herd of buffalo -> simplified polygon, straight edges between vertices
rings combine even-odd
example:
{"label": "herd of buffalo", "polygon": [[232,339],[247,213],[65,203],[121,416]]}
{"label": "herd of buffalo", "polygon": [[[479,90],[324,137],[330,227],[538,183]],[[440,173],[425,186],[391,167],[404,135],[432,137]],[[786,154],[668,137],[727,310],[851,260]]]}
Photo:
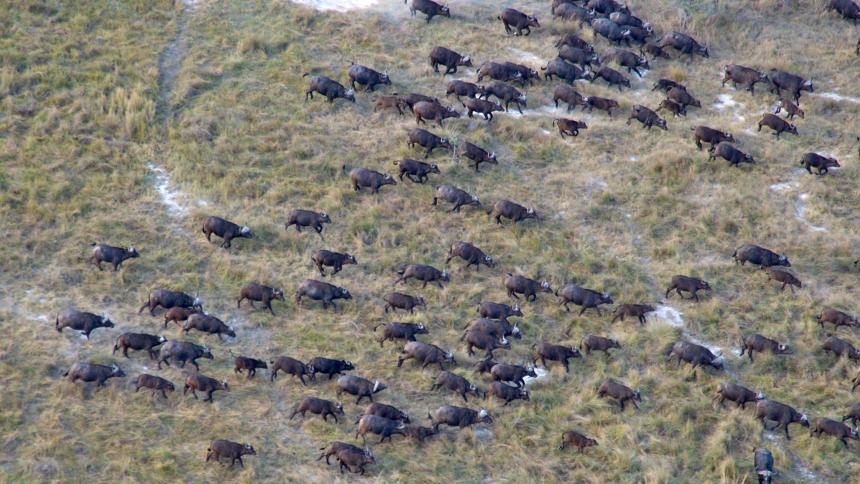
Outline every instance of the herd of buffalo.
{"label": "herd of buffalo", "polygon": [[[478,317],[464,326],[460,340],[470,357],[480,352],[481,358],[474,363],[477,372],[492,378],[486,389],[449,370],[458,364],[451,349],[418,340],[432,331],[422,323],[382,322],[371,329],[381,347],[388,341],[404,343],[396,364],[398,368],[411,359],[422,368],[439,368],[431,390],[448,392],[468,405],[469,398],[497,398],[506,405],[531,398],[526,383],[538,377],[536,365],[560,364],[569,373],[569,360],[588,356],[592,352],[625,351],[620,341],[597,335],[583,335],[578,348],[543,340],[532,345],[531,364],[519,365],[494,361],[497,352],[507,350],[523,335],[518,325],[508,319],[524,316],[522,306],[484,300],[477,306]],[[670,51],[709,58],[709,49],[685,33],[671,32],[658,37],[651,25],[614,0],[553,0],[552,16],[590,26],[610,44],[640,44],[638,53],[617,47],[603,55],[576,34],[568,33],[558,40],[559,55],[542,68],[544,80],[562,79],[553,90],[553,103],[604,111],[611,117],[620,104],[614,99],[580,95],[574,88],[574,80],[603,81],[621,91],[632,84],[625,74],[608,66],[613,62],[634,76],[660,59],[671,59]],[[381,443],[399,434],[420,442],[438,433],[441,425],[461,428],[494,421],[487,409],[445,405],[426,413],[430,426],[415,424],[407,413],[373,399],[388,387],[377,379],[355,375],[356,365],[347,360],[320,356],[305,362],[281,354],[262,359],[234,354],[234,371],[252,380],[258,370],[267,370],[273,383],[280,371],[307,386],[320,374],[336,380],[336,398],[345,393],[371,403],[356,420],[356,437],[377,434]],[[455,79],[448,84],[446,96],[455,95],[471,118],[476,112],[491,123],[494,112],[507,111],[513,103],[521,113],[529,100],[519,89],[542,79],[533,68],[509,62],[486,62],[477,67],[477,81],[492,79],[487,86]],[[209,346],[152,334],[125,332],[118,336],[113,349],[129,358],[129,350],[146,352],[158,367],[191,363],[198,371],[187,374],[182,391],[211,402],[216,391],[231,391],[226,380],[201,375],[197,359],[215,359]],[[755,406],[755,416],[767,428],[768,421],[782,427],[787,439],[792,422],[811,428],[811,434],[835,436],[848,446],[847,439],[860,440],[857,429],[843,423],[860,421],[860,403],[852,405],[842,420],[819,418],[813,425],[804,413],[734,382],[718,383],[713,399],[721,405],[727,399],[743,409],[748,402]],[[791,119],[806,117],[799,105],[801,93],[814,90],[812,82],[798,75],[774,69],[764,72],[743,65],[727,64],[722,81],[755,92],[756,84],[764,84],[779,98],[777,113],[764,113],[757,128],[768,127],[778,139],[782,133],[799,134]],[[173,321],[185,335],[193,330],[222,338],[237,338],[236,329],[203,310],[201,298],[169,289],[150,290],[138,312],[164,310],[163,328]],[[510,299],[535,302],[549,293],[569,312],[571,304],[602,316],[601,306],[616,304],[610,294],[568,283],[553,289],[550,282],[503,271],[499,280]],[[478,197],[452,185],[441,184],[435,192],[431,205],[448,204],[453,213],[465,206],[482,207],[496,224],[541,218],[535,209],[505,199],[485,208]],[[660,79],[652,89],[666,91],[666,99],[654,109],[641,105],[632,106],[626,123],[636,120],[646,127],[668,128],[658,113],[665,110],[677,118],[702,105],[688,87],[669,79]],[[392,83],[389,75],[354,63],[348,70],[350,89],[329,77],[312,76],[305,99],[319,93],[331,102],[338,98],[355,101],[356,83],[368,91]],[[366,187],[376,194],[384,185],[396,185],[395,177],[422,184],[440,171],[438,165],[406,158],[394,162],[399,169],[397,176],[363,168],[351,168],[348,179],[356,192]],[[731,255],[738,265],[758,265],[769,280],[793,291],[803,288],[801,280],[786,269],[792,266],[787,256],[747,243]],[[413,112],[418,124],[460,117],[461,113],[431,96],[413,93],[378,96],[374,108]],[[418,127],[408,132],[408,145],[424,148],[426,159],[436,149],[456,150],[457,156],[468,158],[479,173],[481,164],[499,164],[495,154],[467,141],[455,147],[446,139]],[[709,144],[710,159],[720,157],[735,165],[756,160],[737,147],[731,133],[705,126],[692,127],[694,145]],[[323,309],[338,310],[336,301],[352,299],[349,289],[308,278],[296,286],[293,297],[299,307],[317,300]],[[725,359],[702,345],[682,338],[666,350],[666,359],[722,371]],[[323,448],[318,460],[336,457],[342,469],[363,473],[377,459],[369,448],[333,441]],[[391,285],[408,287],[412,281],[441,288],[457,282],[448,272],[429,265],[411,264],[400,267]],[[115,327],[108,317],[68,308],[56,316],[55,330],[74,329],[88,338],[95,329]],[[201,223],[207,240],[216,235],[224,249],[240,239],[255,237],[251,228],[212,215]],[[458,241],[451,243],[445,265],[460,257],[468,268],[494,270],[500,262],[471,243]],[[64,376],[102,386],[110,378],[127,376],[117,364],[107,366],[81,361],[72,365]],[[259,303],[274,316],[273,302],[285,300],[285,290],[251,282],[238,289],[237,305]],[[342,402],[309,396],[297,404],[289,419],[310,414],[337,421],[345,412]],[[321,277],[333,276],[360,262],[351,254],[321,249],[310,257]],[[677,274],[667,283],[665,297],[676,295],[698,302],[703,292],[719,291],[703,279]],[[432,71],[446,75],[474,65],[472,57],[438,46],[429,53]],[[623,412],[627,403],[637,410],[643,397],[640,391],[608,378],[596,390],[598,397],[612,399]],[[118,270],[125,260],[141,257],[136,249],[95,244],[89,261],[101,271],[103,262]],[[748,334],[740,340],[740,352],[752,361],[754,352],[791,355],[790,346],[760,334]],[[243,466],[242,455],[256,455],[253,445],[213,439],[205,459],[224,460]],[[335,223],[327,213],[295,208],[288,214],[285,229],[314,229],[321,238],[325,224]],[[527,36],[541,27],[537,17],[509,8],[498,14],[507,34]],[[393,291],[380,297],[385,313],[412,312],[428,305],[422,296]],[[616,305],[611,322],[630,316],[643,325],[656,307],[641,301]],[[134,390],[146,389],[166,399],[176,388],[171,381],[152,374],[139,374]],[[843,338],[827,335],[820,350],[860,362],[860,351]],[[824,175],[840,164],[835,158],[807,152],[800,162],[809,172]],[[449,7],[430,0],[411,0],[410,13],[424,13],[428,23],[436,16],[451,17]],[[856,328],[859,321],[845,312],[827,307],[818,317],[817,323]],[[765,448],[754,450],[754,466],[761,482],[771,482],[774,456]],[[559,448],[573,445],[581,451],[599,442],[576,430],[562,432]],[[860,18],[860,8],[852,0],[831,0],[827,6],[853,22]],[[563,139],[588,128],[583,121],[561,118],[553,121]],[[860,373],[852,380],[852,393],[860,384]]]}

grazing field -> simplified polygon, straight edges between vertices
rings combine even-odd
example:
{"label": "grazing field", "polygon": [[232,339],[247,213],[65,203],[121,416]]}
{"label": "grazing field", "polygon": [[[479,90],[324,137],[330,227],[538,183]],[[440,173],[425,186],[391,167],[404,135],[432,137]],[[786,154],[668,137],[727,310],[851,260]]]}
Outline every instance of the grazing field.
{"label": "grazing field", "polygon": [[[272,384],[265,369],[252,380],[233,373],[233,356],[349,359],[356,374],[388,385],[375,399],[407,411],[414,423],[428,425],[427,412],[445,404],[464,405],[458,394],[429,390],[439,370],[407,361],[397,369],[401,340],[379,347],[373,327],[388,321],[424,322],[430,333],[418,337],[455,353],[456,371],[486,391],[491,379],[472,372],[482,355],[468,356],[460,335],[481,301],[510,302],[501,279],[508,271],[547,281],[555,290],[571,282],[609,293],[617,304],[646,302],[657,307],[642,327],[632,318],[610,324],[612,309],[566,312],[551,293],[523,305],[522,336],[494,359],[522,365],[540,340],[576,346],[585,334],[618,338],[623,349],[571,360],[571,372],[553,362],[528,384],[530,402],[470,399],[466,407],[487,409],[495,422],[466,429],[447,428],[421,445],[395,435],[392,444],[367,436],[378,463],[367,467],[367,481],[755,482],[752,454],[756,446],[772,450],[779,481],[850,482],[858,473],[860,442],[810,437],[808,429],[792,424],[790,441],[780,430],[764,431],[751,409],[720,408],[710,401],[719,382],[735,381],[817,418],[840,419],[860,397],[850,389],[858,364],[820,351],[822,342],[831,333],[860,346],[857,328],[819,327],[815,317],[827,308],[858,311],[858,131],[860,112],[856,43],[860,29],[815,1],[630,1],[631,12],[649,20],[658,34],[683,30],[708,46],[711,57],[659,59],[623,93],[602,81],[575,83],[578,92],[619,100],[614,116],[554,108],[551,90],[562,81],[540,81],[527,88],[527,109],[496,114],[492,123],[464,116],[426,127],[457,145],[467,140],[497,153],[498,165],[483,164],[480,173],[442,149],[430,156],[441,172],[422,185],[405,180],[374,193],[354,191],[347,172],[359,166],[397,175],[395,160],[424,156],[405,144],[415,118],[372,107],[378,94],[419,92],[461,109],[454,97],[444,98],[448,79],[475,80],[475,67],[444,77],[429,67],[428,52],[439,44],[471,56],[476,67],[490,60],[522,62],[537,70],[556,56],[555,42],[563,32],[577,32],[603,55],[613,47],[589,28],[550,17],[550,1],[450,2],[451,18],[412,17],[403,2],[385,0],[361,10],[321,10],[284,1],[3,2],[0,17],[0,321],[0,475],[4,481],[329,481],[341,479],[337,466],[314,460],[332,439],[363,445],[353,423],[366,407],[347,394],[337,400],[335,383],[321,376],[307,386],[283,374]],[[141,352],[111,354],[116,337],[129,330],[208,344],[215,360],[200,359],[200,373],[230,382],[211,404],[181,394],[190,366],[159,369]],[[756,131],[761,114],[773,111],[777,99],[761,83],[754,94],[720,84],[726,63],[787,70],[813,80],[816,89],[800,98],[806,118],[794,120],[800,136]],[[161,286],[201,296],[206,311],[235,326],[235,339],[162,326],[162,312],[137,314],[149,291]],[[390,73],[393,85],[356,93],[356,102],[305,100],[306,72],[347,83],[350,61]],[[666,117],[668,130],[624,124],[632,104],[656,108],[665,95],[650,88],[661,77],[683,82],[703,104],[683,117]],[[451,273],[444,289],[411,281],[397,288],[428,301],[412,315],[383,313],[383,298],[406,263],[426,263]],[[731,253],[746,242],[787,254],[803,288],[783,291],[755,266],[735,266]],[[696,149],[690,129],[699,124],[729,131],[758,163],[735,168]],[[679,338],[704,344],[724,356],[723,372],[667,363],[665,353]],[[117,327],[95,330],[88,340],[71,330],[54,331],[55,317],[66,306],[108,315]],[[333,311],[312,300],[294,301],[295,288],[307,277],[332,282],[353,294]],[[119,365],[127,375],[99,388],[62,378],[76,360]],[[211,439],[251,443],[258,455],[244,457],[244,469],[203,462]],[[228,250],[201,234],[202,221],[213,214],[252,228],[254,239],[234,239]],[[136,247],[141,258],[127,260],[117,273],[88,264],[92,242]],[[273,302],[274,313],[234,303],[248,281],[284,288],[286,300]],[[346,417],[335,423],[313,416],[288,418],[306,395],[343,401]],[[541,25],[526,37],[507,36],[496,17],[507,5],[537,15]],[[535,208],[541,219],[496,225],[484,211],[501,198]],[[496,268],[466,269],[461,258],[445,264],[451,242],[470,241],[497,260]],[[431,205],[437,184],[456,185],[479,197],[483,206],[450,213],[450,204]],[[321,248],[353,253],[359,263],[323,280],[310,259]],[[608,377],[642,390],[638,411],[597,397],[597,387]],[[322,232],[283,230],[290,209],[326,210],[333,221]],[[790,345],[794,354],[740,356],[741,337],[756,332]],[[703,278],[714,288],[697,302],[664,293],[676,273]],[[156,373],[177,385],[167,401],[133,389],[140,373]],[[822,177],[810,175],[799,164],[804,152],[830,153],[843,165]],[[564,430],[579,430],[600,443],[584,452],[558,448]],[[587,122],[578,137],[561,139],[551,121],[562,116]]]}

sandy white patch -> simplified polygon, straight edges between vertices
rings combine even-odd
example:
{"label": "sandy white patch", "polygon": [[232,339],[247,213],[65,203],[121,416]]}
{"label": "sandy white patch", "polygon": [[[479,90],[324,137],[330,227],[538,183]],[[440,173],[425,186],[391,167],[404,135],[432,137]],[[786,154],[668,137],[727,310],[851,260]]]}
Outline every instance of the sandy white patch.
{"label": "sandy white patch", "polygon": [[856,104],[860,104],[860,97],[856,97],[846,96],[831,92],[824,92],[822,93],[812,93],[809,95],[813,96],[827,99],[839,102],[846,102]]}
{"label": "sandy white patch", "polygon": [[769,188],[774,191],[785,191],[793,189],[799,186],[799,182],[781,182],[783,183],[772,184]]}
{"label": "sandy white patch", "polygon": [[523,50],[516,48],[511,47],[507,49],[510,53],[516,56],[518,60],[538,65],[539,64],[543,64],[544,62],[540,57],[533,53]]}
{"label": "sandy white patch", "polygon": [[734,116],[737,121],[745,121],[745,117],[739,112],[744,108],[744,104],[738,103],[730,94],[723,93],[718,96],[718,101],[713,106],[716,110],[723,112],[729,110],[733,112]]}
{"label": "sandy white patch", "polygon": [[652,311],[649,315],[655,317],[672,326],[678,328],[685,328],[686,326],[681,313],[678,309],[667,305],[658,305],[653,313]]}
{"label": "sandy white patch", "polygon": [[171,183],[170,176],[164,168],[149,162],[147,166],[155,174],[155,181],[154,186],[167,210],[169,216],[179,219],[187,215],[188,210],[186,200],[189,198],[182,192],[173,188]]}
{"label": "sandy white patch", "polygon": [[523,379],[526,385],[535,382],[544,378],[548,375],[548,371],[545,369],[539,367],[535,367],[535,372],[537,376],[534,378],[527,376]]}
{"label": "sandy white patch", "polygon": [[311,7],[321,11],[331,11],[344,12],[352,10],[365,9],[373,6],[378,3],[377,0],[293,0],[297,3]]}
{"label": "sandy white patch", "polygon": [[736,102],[730,94],[720,94],[718,97],[718,102],[713,105],[715,109],[722,111],[729,108],[734,108],[739,106],[739,103]]}
{"label": "sandy white patch", "polygon": [[795,218],[799,221],[807,225],[811,230],[819,232],[829,232],[826,228],[819,226],[815,225],[810,222],[805,218],[806,208],[806,201],[809,197],[809,193],[801,193],[798,197],[795,203]]}

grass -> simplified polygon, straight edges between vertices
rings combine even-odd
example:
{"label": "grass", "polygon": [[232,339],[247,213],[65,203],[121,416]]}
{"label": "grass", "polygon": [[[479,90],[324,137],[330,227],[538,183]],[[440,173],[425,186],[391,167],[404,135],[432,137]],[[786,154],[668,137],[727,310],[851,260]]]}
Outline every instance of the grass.
{"label": "grass", "polygon": [[[382,481],[750,481],[752,447],[769,446],[784,480],[842,481],[857,473],[856,442],[846,452],[835,439],[814,439],[794,425],[790,443],[779,433],[762,432],[751,411],[713,409],[710,400],[715,385],[731,377],[816,417],[840,418],[853,401],[846,380],[857,368],[818,351],[825,334],[813,319],[826,306],[856,311],[856,227],[860,205],[855,195],[857,106],[804,95],[799,137],[755,133],[757,118],[774,104],[772,97],[719,87],[723,64],[786,68],[813,77],[818,90],[855,95],[853,44],[859,30],[809,2],[631,2],[661,32],[685,26],[711,47],[712,59],[656,61],[646,78],[621,94],[600,83],[576,85],[585,94],[616,98],[623,104],[616,118],[573,112],[590,126],[575,140],[562,141],[551,127],[551,82],[528,88],[530,116],[498,115],[491,126],[477,119],[449,120],[439,132],[456,142],[470,139],[496,152],[501,163],[477,174],[445,153],[432,156],[443,172],[425,186],[403,182],[376,195],[353,192],[342,167],[363,166],[394,173],[393,159],[422,156],[404,145],[412,118],[371,111],[374,96],[358,91],[357,103],[304,101],[305,71],[345,80],[350,60],[389,71],[395,84],[382,91],[442,94],[447,80],[432,73],[425,56],[433,45],[451,46],[478,61],[515,59],[509,47],[550,59],[557,34],[576,27],[548,18],[548,5],[529,1],[516,5],[538,14],[543,26],[527,38],[504,37],[493,7],[477,3],[453,5],[454,17],[424,24],[397,1],[361,13],[320,13],[284,2],[203,2],[185,18],[178,76],[170,93],[159,93],[159,57],[183,25],[172,1],[43,3],[44,8],[11,4],[0,10],[0,228],[6,239],[0,247],[0,321],[7,336],[0,346],[0,472],[9,481],[222,480],[332,481],[338,470],[313,461],[328,440],[353,441],[354,419],[364,408],[344,397],[347,417],[337,425],[314,418],[287,420],[295,404],[308,394],[334,399],[334,383],[319,382],[306,388],[285,378],[271,385],[264,374],[249,382],[232,374],[232,352],[266,359],[277,354],[343,357],[357,363],[356,374],[379,379],[390,386],[378,399],[405,409],[417,420],[441,404],[460,404],[457,396],[428,392],[436,371],[395,365],[398,345],[376,346],[371,327],[396,317],[383,314],[381,300],[401,263],[418,262],[442,266],[451,240],[469,240],[501,261],[498,270],[465,271],[458,259],[450,265],[452,283],[442,290],[409,285],[405,291],[427,297],[428,309],[395,320],[427,322],[430,341],[454,352],[461,366],[455,370],[484,387],[458,339],[479,300],[506,300],[500,276],[508,270],[549,279],[554,288],[571,281],[611,293],[617,302],[659,301],[672,274],[703,276],[716,290],[700,303],[668,299],[683,314],[689,334],[725,349],[730,376],[666,365],[663,352],[682,332],[653,318],[646,327],[562,311],[546,294],[524,308],[523,337],[496,358],[521,363],[540,339],[576,345],[584,333],[618,337],[625,350],[572,362],[570,375],[553,365],[547,378],[530,385],[533,400],[504,407],[494,401],[481,402],[496,418],[494,426],[445,431],[430,442],[374,445],[379,462],[367,478]],[[232,393],[217,393],[212,405],[174,395],[166,402],[131,392],[131,377],[94,392],[60,378],[73,361],[117,362],[131,376],[156,369],[140,354],[128,361],[110,354],[115,337],[132,329],[203,342],[213,347],[215,361],[202,360],[201,373],[230,380]],[[320,247],[352,252],[360,261],[332,279],[355,295],[334,314],[313,303],[275,302],[276,316],[233,307],[240,286],[250,280],[282,286],[289,296],[301,279],[317,277],[309,256]],[[200,293],[208,310],[237,326],[238,338],[225,342],[160,326],[160,319],[135,314],[148,289],[162,286]],[[635,102],[655,107],[662,97],[648,89],[660,77],[683,79],[704,105],[683,119],[670,119],[668,132],[624,125],[625,111]],[[545,220],[498,227],[472,207],[454,215],[430,206],[435,184],[450,183],[477,194],[486,203],[505,198],[536,207]],[[756,269],[733,267],[731,252],[748,241],[786,252],[805,287],[795,296],[778,292]],[[736,170],[695,150],[688,128],[699,123],[730,130],[760,164]],[[90,341],[52,330],[56,311],[68,305],[110,313],[118,328],[96,331]],[[240,471],[202,463],[208,442],[215,437],[252,443],[259,451]],[[84,263],[92,241],[136,246],[142,255],[116,273],[100,273]],[[251,226],[257,238],[235,241],[230,251],[206,243],[198,226],[211,213]],[[791,357],[760,355],[753,364],[732,354],[741,336],[756,331],[794,346]],[[643,390],[642,410],[623,412],[596,397],[596,387],[608,376]],[[326,210],[333,216],[324,237],[282,229],[288,210],[299,207]],[[836,154],[844,166],[823,179],[798,173],[801,153],[818,150]],[[165,168],[185,215],[170,214],[160,200],[149,164]],[[578,428],[601,443],[584,454],[556,449],[561,432]],[[807,193],[805,218],[829,232],[816,232],[794,217],[799,194]],[[184,371],[172,367],[157,373],[182,386]],[[720,111],[712,106],[726,93],[740,105]],[[155,116],[161,94],[169,99],[170,116]],[[784,181],[798,184],[782,192],[768,188]],[[839,335],[858,344],[857,334],[840,328]],[[601,53],[610,46],[595,38]],[[469,69],[456,77],[474,79]]]}

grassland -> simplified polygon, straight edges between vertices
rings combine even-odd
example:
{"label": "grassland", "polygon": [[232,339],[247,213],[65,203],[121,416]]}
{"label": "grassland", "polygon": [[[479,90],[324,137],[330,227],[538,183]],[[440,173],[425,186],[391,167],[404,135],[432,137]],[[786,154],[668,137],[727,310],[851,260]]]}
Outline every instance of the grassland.
{"label": "grassland", "polygon": [[[530,87],[527,116],[498,115],[491,126],[477,119],[450,120],[440,132],[454,141],[470,140],[495,150],[501,163],[477,173],[446,155],[433,156],[443,173],[425,186],[401,183],[378,194],[354,193],[341,167],[363,166],[392,173],[394,159],[421,156],[404,145],[413,118],[372,112],[372,96],[359,91],[357,103],[304,101],[305,71],[345,80],[350,60],[389,71],[395,83],[383,91],[443,94],[446,79],[432,73],[425,57],[433,45],[448,45],[482,62],[531,54],[549,60],[558,34],[576,27],[549,19],[549,4],[527,1],[515,5],[538,14],[543,26],[528,38],[505,37],[494,5],[454,2],[452,19],[414,20],[400,1],[356,13],[322,13],[285,2],[203,2],[186,10],[168,1],[5,3],[0,10],[0,261],[0,324],[6,337],[0,347],[0,475],[7,481],[330,481],[340,478],[335,469],[313,461],[327,440],[352,441],[353,421],[363,408],[344,398],[348,418],[335,425],[315,418],[287,421],[294,405],[306,395],[334,398],[334,383],[246,381],[232,374],[232,353],[266,358],[284,353],[306,360],[318,355],[341,356],[358,364],[357,373],[389,384],[378,400],[406,409],[415,418],[457,397],[428,391],[436,371],[396,366],[397,345],[378,348],[371,327],[394,317],[383,314],[381,300],[395,278],[392,268],[411,261],[442,266],[451,240],[469,240],[500,260],[499,269],[475,273],[452,261],[447,289],[408,287],[429,300],[427,310],[397,319],[428,323],[431,341],[456,352],[460,373],[486,386],[471,370],[459,336],[479,300],[505,300],[500,277],[507,270],[609,291],[617,302],[659,301],[671,275],[682,273],[706,278],[716,290],[699,304],[672,298],[667,303],[683,314],[683,330],[653,316],[646,327],[565,312],[546,294],[524,308],[523,338],[498,358],[520,363],[540,339],[575,344],[584,333],[612,335],[625,346],[611,359],[591,355],[530,385],[532,401],[503,407],[495,401],[482,402],[496,418],[493,426],[446,432],[420,447],[410,443],[374,445],[379,464],[368,468],[370,481],[404,481],[749,482],[753,446],[771,448],[784,481],[845,481],[858,474],[856,442],[846,451],[834,439],[815,439],[793,425],[793,440],[762,430],[750,410],[716,410],[709,401],[717,382],[734,379],[808,413],[811,419],[841,416],[854,400],[846,380],[857,368],[818,351],[825,334],[813,319],[825,306],[856,311],[858,196],[855,133],[860,105],[804,95],[798,138],[755,133],[758,116],[773,106],[772,96],[719,87],[723,64],[786,68],[812,77],[819,91],[857,96],[855,42],[860,29],[823,12],[818,2],[740,2],[634,1],[630,6],[663,32],[684,27],[711,47],[712,59],[657,61],[645,78],[621,94],[598,83],[578,86],[582,93],[619,98],[624,111],[636,102],[656,107],[661,97],[648,89],[661,76],[684,81],[704,104],[685,119],[669,119],[669,131],[647,131],[601,114],[572,114],[590,125],[577,139],[563,141],[552,131],[551,82]],[[136,313],[148,290],[162,285],[202,295],[208,311],[236,324],[238,337],[223,344],[195,333],[186,338],[211,344],[216,359],[200,363],[204,374],[229,379],[232,389],[210,405],[174,394],[167,402],[134,393],[130,377],[97,392],[63,381],[61,374],[75,361],[118,362],[130,376],[156,369],[139,354],[129,361],[111,355],[112,342],[122,331],[141,330],[180,339],[179,329]],[[349,251],[360,261],[332,279],[355,295],[337,314],[313,304],[275,303],[276,317],[233,306],[240,285],[251,280],[283,287],[289,296],[302,279],[316,276],[309,255],[321,247]],[[430,206],[435,182],[461,186],[488,202],[506,198],[537,208],[545,220],[498,227],[473,208],[454,215]],[[780,292],[753,268],[734,268],[730,253],[745,241],[787,252],[804,286],[796,296]],[[688,130],[699,123],[728,129],[761,163],[736,170],[697,151]],[[728,373],[691,373],[664,362],[664,350],[684,333],[724,350]],[[108,313],[119,327],[95,332],[90,340],[52,330],[55,313],[67,305]],[[92,241],[136,246],[142,255],[117,273],[100,273],[84,263]],[[217,214],[252,227],[257,237],[220,250],[198,231],[203,216]],[[202,463],[212,437],[250,442],[259,450],[242,471]],[[754,364],[733,354],[741,335],[755,332],[776,338],[796,348],[792,357],[759,356]],[[596,386],[608,376],[642,389],[641,411],[624,413],[596,396]],[[333,218],[324,238],[282,230],[287,211],[297,207],[327,210]],[[806,151],[827,151],[842,160],[843,168],[822,179],[799,172],[799,157]],[[565,429],[583,430],[601,443],[583,455],[555,449]],[[173,368],[157,372],[182,386],[184,371]],[[176,78],[164,83],[164,68],[176,63]],[[860,343],[857,334],[840,328],[839,336]]]}

